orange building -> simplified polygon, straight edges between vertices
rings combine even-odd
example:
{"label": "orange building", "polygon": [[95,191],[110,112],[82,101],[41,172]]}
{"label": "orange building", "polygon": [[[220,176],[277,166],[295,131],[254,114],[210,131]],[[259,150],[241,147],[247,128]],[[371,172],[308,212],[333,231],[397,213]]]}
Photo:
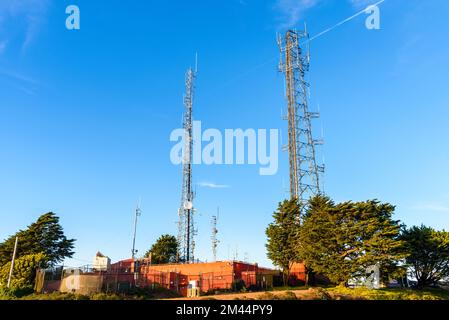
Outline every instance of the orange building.
{"label": "orange building", "polygon": [[289,284],[294,286],[305,283],[306,281],[307,274],[305,265],[302,263],[294,263],[290,269],[290,275]]}
{"label": "orange building", "polygon": [[256,264],[251,264],[238,261],[221,261],[206,263],[176,264],[150,265],[149,260],[141,260],[134,263],[132,259],[127,259],[111,265],[111,273],[125,274],[124,273],[134,274],[134,285],[143,287],[158,284],[168,289],[177,291],[183,295],[187,295],[187,289],[190,281],[196,281],[199,287],[201,292],[208,292],[218,290],[230,290],[239,283],[248,288],[252,287],[267,288],[273,286],[273,277],[279,276],[279,271],[260,267]]}
{"label": "orange building", "polygon": [[[289,285],[296,286],[305,284],[305,283],[307,279],[307,270],[304,263],[294,263],[291,268],[290,270],[290,274]],[[329,278],[328,280],[325,276],[318,274],[314,274],[307,280],[309,280],[309,284],[326,284],[330,283]]]}

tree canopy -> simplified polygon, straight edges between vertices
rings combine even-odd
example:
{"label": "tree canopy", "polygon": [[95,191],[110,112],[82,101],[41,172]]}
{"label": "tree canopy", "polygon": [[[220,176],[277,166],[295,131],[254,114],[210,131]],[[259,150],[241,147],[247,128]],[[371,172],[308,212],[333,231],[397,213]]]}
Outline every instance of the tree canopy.
{"label": "tree canopy", "polygon": [[420,227],[415,226],[408,229],[404,229],[401,235],[401,239],[405,242],[405,248],[407,253],[406,262],[411,271],[413,276],[417,279],[418,287],[423,287],[435,284],[440,280],[449,277],[449,232],[444,231],[436,231],[432,228],[421,225]]}
{"label": "tree canopy", "polygon": [[178,243],[176,237],[167,234],[160,236],[144,256],[147,258],[151,255],[151,264],[159,264],[172,263],[176,262],[178,255]]}
{"label": "tree canopy", "polygon": [[299,241],[299,257],[315,272],[327,276],[332,282],[346,284],[351,278],[365,275],[367,267],[378,264],[382,270],[391,270],[404,255],[401,251],[402,242],[398,239],[401,226],[398,221],[391,219],[395,208],[390,204],[373,200],[362,202],[347,202],[336,204],[329,198],[324,196],[316,196],[310,200],[307,212],[300,230]]}
{"label": "tree canopy", "polygon": [[16,235],[19,239],[16,257],[19,258],[27,255],[38,254],[42,253],[45,257],[42,266],[52,266],[64,260],[66,257],[73,257],[74,239],[68,239],[64,234],[63,229],[59,222],[59,218],[54,213],[50,212],[41,216],[25,230],[21,230],[8,238],[4,242],[0,243],[0,266],[4,265],[10,261],[13,254]]}
{"label": "tree canopy", "polygon": [[279,207],[273,214],[274,221],[270,224],[266,230],[266,233],[268,240],[266,245],[268,258],[278,267],[282,268],[284,276],[284,283],[286,283],[289,276],[291,267],[295,262],[299,262],[300,258],[298,254],[298,240],[300,228],[300,208],[296,199],[292,199],[279,203]]}

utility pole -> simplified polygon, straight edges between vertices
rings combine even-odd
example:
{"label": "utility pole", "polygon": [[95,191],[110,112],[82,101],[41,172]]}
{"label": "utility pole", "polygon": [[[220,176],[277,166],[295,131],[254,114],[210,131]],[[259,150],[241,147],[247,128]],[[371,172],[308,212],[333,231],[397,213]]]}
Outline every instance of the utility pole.
{"label": "utility pole", "polygon": [[18,241],[18,237],[15,238],[15,243],[13,253],[9,275],[7,284],[7,288],[10,288],[11,281],[13,273],[14,266],[15,260],[17,249]]}
{"label": "utility pole", "polygon": [[288,122],[288,143],[290,182],[290,193],[291,199],[297,199],[300,209],[300,219],[302,218],[306,210],[310,198],[321,193],[319,175],[324,172],[324,165],[318,165],[316,159],[316,146],[323,144],[322,140],[314,140],[312,134],[312,119],[319,118],[319,112],[309,112],[309,85],[306,79],[306,74],[309,70],[310,60],[310,51],[308,47],[309,39],[309,35],[307,31],[299,32],[295,30],[288,30],[285,37],[278,36],[278,43],[281,54],[279,69],[285,76],[285,93],[287,101],[288,113],[286,119]]}

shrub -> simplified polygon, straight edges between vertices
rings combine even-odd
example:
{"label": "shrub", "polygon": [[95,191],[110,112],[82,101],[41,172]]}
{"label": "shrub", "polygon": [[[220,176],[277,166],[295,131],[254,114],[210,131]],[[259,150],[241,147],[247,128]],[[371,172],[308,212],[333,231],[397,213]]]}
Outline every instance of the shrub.
{"label": "shrub", "polygon": [[340,287],[329,289],[337,298],[348,299],[373,300],[449,300],[449,292],[441,289],[418,290],[410,289],[388,289],[372,290],[365,288],[353,288],[355,289]]}
{"label": "shrub", "polygon": [[[40,264],[46,260],[46,256],[42,253],[34,254],[27,255],[17,258],[14,265],[13,272],[11,280],[11,288],[19,290],[16,292],[20,295],[29,294],[31,289],[31,293],[33,290],[34,282],[36,274],[36,270]],[[9,276],[11,266],[11,262],[9,262],[1,267],[0,268],[0,286],[6,286]]]}
{"label": "shrub", "polygon": [[78,294],[69,293],[53,292],[54,293],[46,294],[34,294],[25,296],[20,299],[22,300],[89,300],[89,297],[84,295]]}
{"label": "shrub", "polygon": [[114,294],[98,293],[97,294],[93,294],[90,298],[90,300],[110,300],[108,301],[115,300],[122,300],[122,298],[118,295]]}
{"label": "shrub", "polygon": [[236,292],[242,292],[244,289],[246,292],[246,287],[244,281],[241,279],[237,279],[233,281],[232,286],[233,290]]}
{"label": "shrub", "polygon": [[2,300],[9,299],[7,300],[12,299],[20,298],[24,296],[32,294],[34,291],[32,287],[28,286],[22,286],[24,287],[15,288],[11,288],[1,287],[0,290],[0,299],[4,299]]}
{"label": "shrub", "polygon": [[6,288],[7,287],[0,287],[0,300],[8,300],[16,298],[11,290]]}

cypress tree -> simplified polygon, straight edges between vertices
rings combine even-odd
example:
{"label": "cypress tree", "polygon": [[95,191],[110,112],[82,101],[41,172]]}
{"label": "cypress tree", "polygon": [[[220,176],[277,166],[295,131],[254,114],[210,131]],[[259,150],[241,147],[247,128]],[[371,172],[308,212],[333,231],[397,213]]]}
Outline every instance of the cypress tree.
{"label": "cypress tree", "polygon": [[45,255],[46,260],[43,266],[52,266],[62,261],[66,258],[73,257],[74,239],[68,239],[64,234],[63,229],[59,222],[59,218],[54,213],[50,212],[41,216],[25,230],[21,230],[8,238],[4,242],[0,243],[0,266],[4,265],[10,261],[13,253],[15,238],[19,236],[19,243],[16,256],[19,258],[28,255],[41,253]]}

